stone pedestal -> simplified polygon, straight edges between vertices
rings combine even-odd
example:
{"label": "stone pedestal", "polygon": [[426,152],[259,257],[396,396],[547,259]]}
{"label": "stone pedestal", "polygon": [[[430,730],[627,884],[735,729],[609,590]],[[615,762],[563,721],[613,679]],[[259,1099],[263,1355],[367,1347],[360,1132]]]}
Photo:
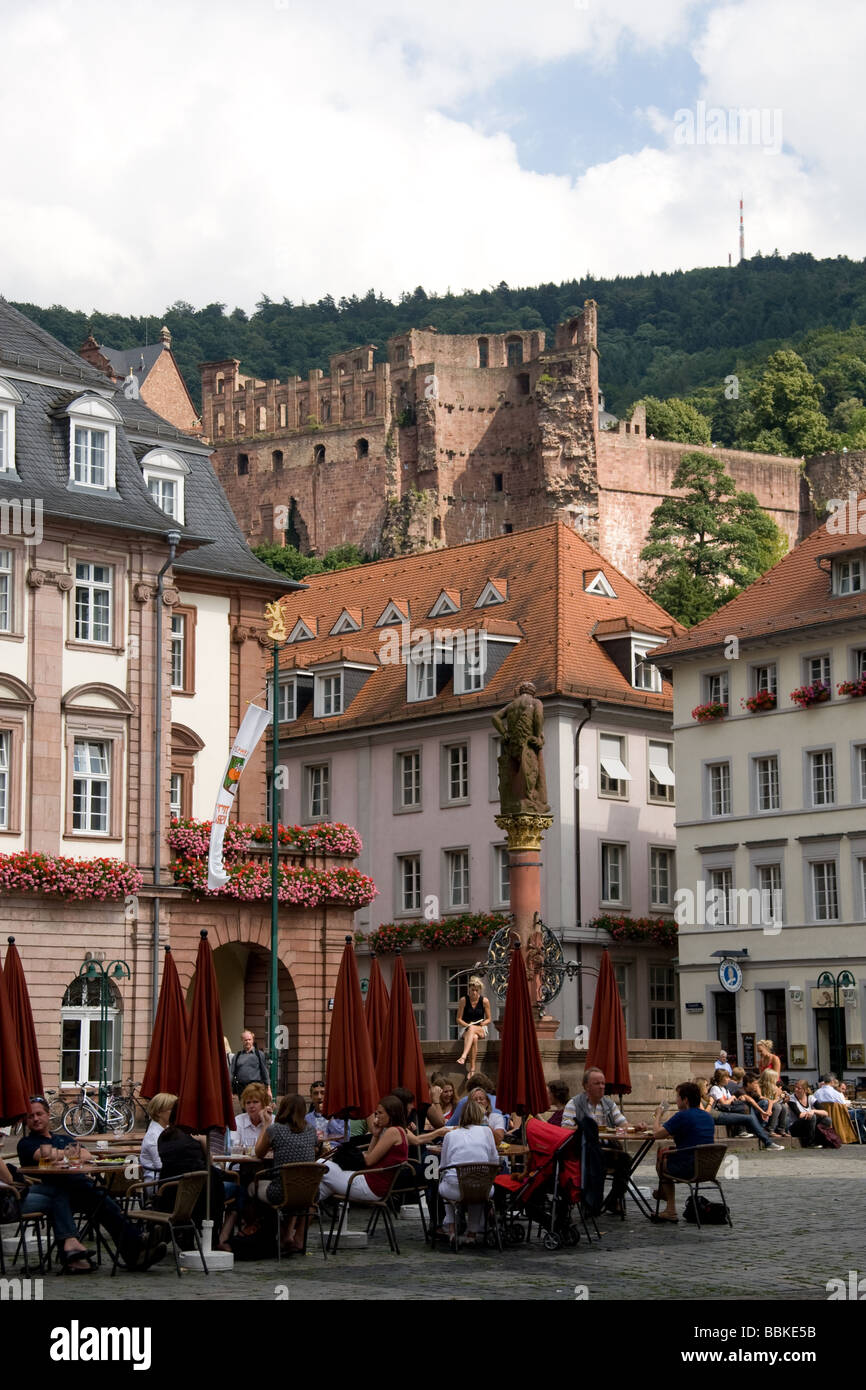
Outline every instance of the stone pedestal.
{"label": "stone pedestal", "polygon": [[[538,972],[543,950],[538,924],[540,920],[541,863],[540,854],[543,832],[553,824],[553,816],[529,812],[496,815],[496,825],[506,833],[509,855],[510,904],[513,921],[513,933],[519,944],[526,968],[531,999],[538,1000]],[[541,1024],[548,1025],[542,1036],[555,1036],[559,1021],[546,1016],[535,1021],[541,1033]]]}

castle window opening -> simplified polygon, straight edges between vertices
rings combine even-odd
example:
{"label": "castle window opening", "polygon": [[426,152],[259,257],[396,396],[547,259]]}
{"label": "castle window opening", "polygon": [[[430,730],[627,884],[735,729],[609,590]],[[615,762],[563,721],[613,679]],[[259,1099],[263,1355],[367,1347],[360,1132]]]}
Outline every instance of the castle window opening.
{"label": "castle window opening", "polygon": [[216,377],[216,394],[224,394],[225,385],[224,376],[221,374]]}
{"label": "castle window opening", "polygon": [[485,368],[489,366],[489,340],[486,338],[478,338],[478,364],[480,368]]}
{"label": "castle window opening", "polygon": [[516,379],[517,381],[518,393],[524,395],[529,395],[530,385],[529,375],[525,373],[520,373]]}
{"label": "castle window opening", "polygon": [[317,444],[314,449],[314,462],[317,464],[323,464],[325,461],[326,453],[324,444]]}
{"label": "castle window opening", "polygon": [[513,534],[513,524],[509,523],[504,523],[503,528],[503,534]]}
{"label": "castle window opening", "polygon": [[287,428],[287,406],[285,403],[281,403],[279,407],[279,423],[281,428]]}
{"label": "castle window opening", "polygon": [[362,437],[356,441],[356,458],[359,460],[368,456],[369,454],[369,444],[368,440]]}
{"label": "castle window opening", "polygon": [[249,473],[249,455],[240,452],[237,457],[237,470],[238,476],[247,476]]}
{"label": "castle window opening", "polygon": [[217,415],[217,435],[225,435],[225,417],[224,412],[220,411]]}
{"label": "castle window opening", "polygon": [[406,349],[404,345],[400,345],[396,347],[395,354],[395,361],[401,363],[406,361]]}
{"label": "castle window opening", "polygon": [[346,370],[346,362],[342,362],[338,364],[337,371],[339,375],[345,374]]}
{"label": "castle window opening", "polygon": [[306,422],[306,418],[307,404],[305,398],[299,398],[298,405],[298,425],[301,426]]}
{"label": "castle window opening", "polygon": [[278,472],[282,471],[284,462],[283,452],[280,450],[275,450],[272,454],[272,463],[274,472]]}
{"label": "castle window opening", "polygon": [[323,398],[321,402],[321,412],[320,417],[322,422],[325,423],[330,422],[331,418],[331,403],[330,398]]}
{"label": "castle window opening", "polygon": [[503,473],[499,472],[495,472],[493,475],[493,491],[499,493],[503,492]]}
{"label": "castle window opening", "polygon": [[373,390],[367,390],[365,393],[365,415],[371,415],[374,413],[375,399]]}
{"label": "castle window opening", "polygon": [[267,412],[266,407],[260,406],[258,409],[258,429],[261,433],[267,430]]}
{"label": "castle window opening", "polygon": [[510,338],[506,341],[507,361],[507,366],[513,366],[522,365],[523,361],[523,346],[522,339],[518,338]]}
{"label": "castle window opening", "polygon": [[354,359],[354,364],[355,370],[359,371],[363,369],[363,359],[359,357]]}
{"label": "castle window opening", "polygon": [[432,534],[435,539],[441,539],[441,519],[438,517],[434,517],[432,524]]}

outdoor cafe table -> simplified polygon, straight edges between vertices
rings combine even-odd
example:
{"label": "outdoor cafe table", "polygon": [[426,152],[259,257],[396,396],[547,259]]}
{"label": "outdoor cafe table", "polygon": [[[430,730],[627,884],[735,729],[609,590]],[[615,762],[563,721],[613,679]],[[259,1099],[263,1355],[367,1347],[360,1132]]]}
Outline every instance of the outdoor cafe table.
{"label": "outdoor cafe table", "polygon": [[[649,1219],[653,1217],[653,1211],[634,1179],[634,1175],[653,1145],[658,1142],[654,1137],[652,1129],[640,1131],[631,1127],[624,1133],[609,1129],[599,1129],[599,1138],[602,1143],[606,1140],[615,1140],[629,1157],[629,1166],[627,1178],[627,1190],[643,1215]],[[633,1151],[627,1146],[635,1146]]]}
{"label": "outdoor cafe table", "polygon": [[107,1180],[113,1174],[122,1173],[126,1159],[113,1161],[86,1161],[79,1163],[54,1163],[38,1166],[34,1165],[22,1166],[18,1170],[22,1175],[33,1178],[48,1180],[53,1183],[58,1179],[74,1177],[92,1179],[103,1195],[88,1217],[84,1227],[80,1234],[80,1239],[96,1238],[98,1253],[103,1238],[99,1233],[99,1217],[103,1204],[111,1196]]}

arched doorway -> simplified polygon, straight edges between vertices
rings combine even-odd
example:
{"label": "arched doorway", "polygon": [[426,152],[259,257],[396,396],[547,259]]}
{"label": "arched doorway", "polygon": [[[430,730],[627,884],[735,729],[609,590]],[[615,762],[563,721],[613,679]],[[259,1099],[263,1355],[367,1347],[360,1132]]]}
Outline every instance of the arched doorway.
{"label": "arched doorway", "polygon": [[[219,993],[223,1028],[233,1051],[239,1047],[241,1034],[247,1027],[255,1033],[257,1045],[265,1052],[269,1050],[268,1023],[268,993],[270,977],[270,952],[256,944],[243,941],[232,941],[215,948],[213,958]],[[272,1077],[274,1094],[285,1095],[298,1089],[298,1004],[296,990],[289,971],[278,962],[279,1024],[287,1030],[285,1047],[280,1050],[276,1078]],[[195,984],[194,976],[187,994],[191,1003]]]}

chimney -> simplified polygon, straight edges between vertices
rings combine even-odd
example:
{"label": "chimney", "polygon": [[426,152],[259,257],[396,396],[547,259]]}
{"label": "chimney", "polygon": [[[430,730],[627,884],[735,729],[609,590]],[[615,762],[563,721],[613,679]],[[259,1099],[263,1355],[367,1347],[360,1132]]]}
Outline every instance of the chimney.
{"label": "chimney", "polygon": [[163,349],[171,351],[171,333],[167,326],[163,325],[160,331],[160,338],[162,343]]}

